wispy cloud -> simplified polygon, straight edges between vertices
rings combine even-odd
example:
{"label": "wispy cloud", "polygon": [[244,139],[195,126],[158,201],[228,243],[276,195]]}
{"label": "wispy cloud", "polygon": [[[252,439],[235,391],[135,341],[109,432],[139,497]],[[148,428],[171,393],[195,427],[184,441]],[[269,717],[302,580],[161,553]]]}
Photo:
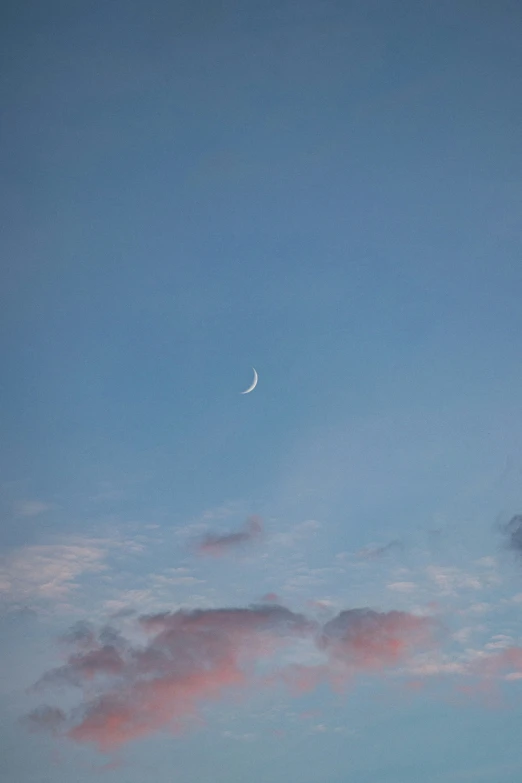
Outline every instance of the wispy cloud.
{"label": "wispy cloud", "polygon": [[509,643],[510,639],[500,639],[495,642],[486,645],[484,651],[477,660],[473,662],[470,668],[473,674],[478,674],[489,677],[496,677],[500,676],[508,681],[522,678],[522,647],[516,646]]}
{"label": "wispy cloud", "polygon": [[239,530],[225,533],[208,533],[201,538],[196,544],[195,549],[198,554],[203,555],[220,556],[241,545],[253,542],[261,536],[263,532],[263,527],[261,519],[256,516],[251,516]]}
{"label": "wispy cloud", "polygon": [[228,730],[222,732],[222,736],[227,739],[243,742],[249,742],[254,741],[258,736],[254,733],[236,733]]}
{"label": "wispy cloud", "polygon": [[447,567],[431,565],[427,567],[426,572],[429,578],[435,585],[440,595],[445,596],[456,596],[463,590],[468,590],[479,591],[483,589],[500,583],[500,578],[494,569],[490,567],[489,560],[485,558],[486,562],[479,563],[483,568],[475,573],[471,573],[455,567]]}
{"label": "wispy cloud", "polygon": [[315,536],[322,526],[317,520],[306,520],[292,526],[290,530],[276,533],[271,536],[270,543],[272,549],[288,548],[293,548],[297,545]]}
{"label": "wispy cloud", "polygon": [[395,592],[404,593],[412,593],[416,591],[417,587],[416,583],[409,581],[398,581],[387,584],[387,589]]}
{"label": "wispy cloud", "polygon": [[10,603],[27,602],[36,599],[62,599],[78,586],[77,580],[82,574],[99,572],[105,569],[104,561],[107,555],[107,549],[101,542],[86,541],[56,545],[38,545],[19,548],[0,559],[0,598]]}
{"label": "wispy cloud", "polygon": [[471,634],[469,629],[462,629],[468,631],[460,641],[454,633],[454,639],[466,645],[460,651],[452,654],[434,649],[415,655],[400,673],[419,677],[423,679],[443,678],[454,682],[457,676],[460,684],[456,690],[471,695],[475,693],[493,692],[502,682],[512,682],[522,679],[522,649],[510,636],[503,634],[495,635],[481,647],[466,646]]}
{"label": "wispy cloud", "polygon": [[370,560],[379,558],[396,551],[401,551],[404,547],[403,543],[399,540],[393,540],[386,544],[379,546],[372,546],[366,547],[358,552],[357,553],[357,557]]}
{"label": "wispy cloud", "polygon": [[56,730],[59,725],[68,737],[79,742],[92,742],[104,751],[161,729],[182,730],[191,718],[195,718],[202,703],[221,697],[230,689],[244,688],[256,682],[257,664],[272,659],[291,642],[309,641],[324,661],[318,666],[287,665],[285,682],[313,685],[324,679],[334,684],[360,671],[373,671],[397,665],[417,646],[431,643],[432,620],[399,612],[381,613],[362,609],[342,612],[323,626],[282,606],[267,604],[242,608],[168,612],[140,617],[136,626],[147,638],[141,645],[133,644],[108,627],[96,635],[88,627],[76,627],[68,640],[74,647],[64,666],[46,673],[36,686],[68,685],[78,688],[83,695],[83,704],[64,719],[51,707],[40,708],[29,716],[30,726]]}
{"label": "wispy cloud", "polygon": [[34,517],[52,509],[52,505],[46,502],[39,500],[30,500],[26,500],[16,501],[14,504],[14,510],[16,515],[20,517]]}

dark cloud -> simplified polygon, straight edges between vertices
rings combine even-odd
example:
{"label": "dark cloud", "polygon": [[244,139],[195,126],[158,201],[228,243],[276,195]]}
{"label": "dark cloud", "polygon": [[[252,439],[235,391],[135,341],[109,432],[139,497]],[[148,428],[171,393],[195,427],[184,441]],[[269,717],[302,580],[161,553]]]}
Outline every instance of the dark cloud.
{"label": "dark cloud", "polygon": [[512,518],[507,524],[504,529],[504,533],[506,534],[508,541],[508,548],[518,553],[522,554],[522,514],[519,514],[512,517]]}
{"label": "dark cloud", "polygon": [[60,641],[66,646],[71,646],[80,649],[91,649],[96,643],[96,635],[94,630],[88,623],[80,621],[75,624],[68,632],[60,637]]}
{"label": "dark cloud", "polygon": [[88,680],[105,676],[112,676],[121,673],[124,668],[124,660],[116,648],[110,645],[102,645],[97,648],[70,656],[66,665],[53,670],[45,674],[33,687],[38,690],[47,685],[70,685],[80,687]]}
{"label": "dark cloud", "polygon": [[127,642],[118,631],[108,626],[103,627],[98,633],[89,625],[82,623],[78,623],[66,634],[60,638],[61,643],[73,648],[73,652],[68,656],[66,664],[47,673],[36,683],[33,689],[37,690],[49,685],[67,685],[80,687],[86,682],[95,678],[114,676],[122,672],[125,666],[123,655],[128,646]]}
{"label": "dark cloud", "polygon": [[240,530],[223,534],[211,533],[206,534],[196,545],[196,551],[202,555],[208,555],[219,556],[243,544],[252,542],[260,537],[263,532],[262,520],[256,516],[252,516],[246,522]]}
{"label": "dark cloud", "polygon": [[62,728],[66,721],[66,715],[62,710],[56,707],[42,706],[33,711],[24,718],[23,722],[29,730],[38,731],[46,731],[54,734]]}

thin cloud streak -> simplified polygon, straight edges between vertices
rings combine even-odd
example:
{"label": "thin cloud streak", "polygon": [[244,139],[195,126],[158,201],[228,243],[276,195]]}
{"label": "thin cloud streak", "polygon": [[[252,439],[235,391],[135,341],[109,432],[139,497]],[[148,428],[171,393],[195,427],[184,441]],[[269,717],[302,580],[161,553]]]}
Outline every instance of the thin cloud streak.
{"label": "thin cloud streak", "polygon": [[380,558],[390,553],[398,550],[402,551],[404,548],[403,542],[397,539],[391,541],[385,545],[377,547],[367,547],[357,552],[357,558],[371,560]]}

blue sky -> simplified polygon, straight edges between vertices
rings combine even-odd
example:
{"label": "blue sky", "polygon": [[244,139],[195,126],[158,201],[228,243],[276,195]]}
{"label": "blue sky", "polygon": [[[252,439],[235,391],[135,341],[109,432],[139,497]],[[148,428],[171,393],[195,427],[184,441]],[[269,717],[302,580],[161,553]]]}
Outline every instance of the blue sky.
{"label": "blue sky", "polygon": [[[0,679],[0,768],[5,779],[18,783],[107,780],[221,783],[245,779],[311,783],[476,781],[510,783],[521,778],[517,729],[522,711],[521,541],[504,527],[522,508],[520,181],[522,10],[515,2],[334,2],[173,2],[6,2],[2,27],[1,326],[2,383],[0,625],[4,662]],[[257,389],[242,397],[254,365],[260,375]]]}

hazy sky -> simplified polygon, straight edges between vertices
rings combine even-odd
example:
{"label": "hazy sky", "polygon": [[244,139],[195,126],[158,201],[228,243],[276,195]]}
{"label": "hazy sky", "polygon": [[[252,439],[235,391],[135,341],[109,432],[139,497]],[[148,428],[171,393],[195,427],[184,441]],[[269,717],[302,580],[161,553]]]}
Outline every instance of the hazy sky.
{"label": "hazy sky", "polygon": [[[514,0],[244,0],[19,0],[2,4],[0,53],[2,430],[0,450],[0,777],[8,783],[143,783],[273,783],[458,783],[513,783],[520,780],[519,726],[522,715],[522,518],[522,242],[522,5]],[[255,366],[259,386],[242,397]]]}

